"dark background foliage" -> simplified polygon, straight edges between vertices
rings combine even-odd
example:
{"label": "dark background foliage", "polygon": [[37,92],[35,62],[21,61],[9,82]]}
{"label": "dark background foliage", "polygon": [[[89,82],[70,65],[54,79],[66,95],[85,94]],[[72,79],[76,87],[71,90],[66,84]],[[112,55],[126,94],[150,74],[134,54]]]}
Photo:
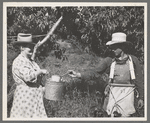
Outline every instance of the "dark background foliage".
{"label": "dark background foliage", "polygon": [[[137,7],[139,6],[133,7],[106,7],[108,6],[101,7],[96,6],[92,7],[58,7],[54,8],[48,7],[7,7],[7,30],[8,28],[7,35],[11,37],[12,35],[17,36],[18,33],[22,32],[27,33],[31,33],[34,35],[38,35],[47,34],[47,33],[62,14],[64,18],[63,20],[55,32],[59,38],[66,39],[74,35],[77,39],[76,42],[80,44],[83,49],[88,49],[96,54],[96,55],[101,56],[103,55],[106,48],[105,43],[110,40],[112,33],[117,32],[123,32],[127,34],[127,40],[132,42],[134,50],[131,53],[137,56],[141,62],[143,62],[144,52],[144,7]],[[42,40],[43,37],[37,37],[39,38],[34,38],[36,43],[38,40]],[[51,38],[51,42],[55,40],[57,40],[56,37],[53,37],[53,40]],[[52,46],[51,43],[48,46]],[[47,47],[47,45],[46,45],[42,47]]]}

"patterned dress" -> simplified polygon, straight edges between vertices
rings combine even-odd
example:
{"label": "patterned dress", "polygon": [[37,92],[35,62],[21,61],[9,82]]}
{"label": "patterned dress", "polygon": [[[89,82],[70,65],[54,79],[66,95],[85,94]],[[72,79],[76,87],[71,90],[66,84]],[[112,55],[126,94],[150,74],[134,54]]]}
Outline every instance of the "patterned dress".
{"label": "patterned dress", "polygon": [[27,82],[33,84],[31,83],[35,83],[36,85],[38,78],[37,80],[36,71],[41,68],[33,61],[31,61],[25,57],[21,54],[19,54],[19,56],[15,59],[13,63],[12,68],[13,77],[17,85],[14,95],[13,103],[10,115],[10,118],[47,118],[47,117],[43,102],[43,88],[41,85],[38,87],[30,87],[25,83]]}

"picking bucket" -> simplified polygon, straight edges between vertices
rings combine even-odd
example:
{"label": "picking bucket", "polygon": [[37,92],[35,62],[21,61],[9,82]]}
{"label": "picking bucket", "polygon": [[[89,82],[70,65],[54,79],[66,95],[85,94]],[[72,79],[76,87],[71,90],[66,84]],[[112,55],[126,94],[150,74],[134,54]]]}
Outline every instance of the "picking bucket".
{"label": "picking bucket", "polygon": [[64,84],[64,82],[59,82],[53,81],[50,79],[49,78],[46,82],[45,87],[45,98],[49,100],[62,100],[63,98]]}

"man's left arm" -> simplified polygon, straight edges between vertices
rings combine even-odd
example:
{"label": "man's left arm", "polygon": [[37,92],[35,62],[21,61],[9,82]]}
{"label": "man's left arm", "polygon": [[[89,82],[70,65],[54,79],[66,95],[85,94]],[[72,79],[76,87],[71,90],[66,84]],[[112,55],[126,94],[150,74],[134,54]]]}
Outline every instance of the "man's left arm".
{"label": "man's left arm", "polygon": [[138,93],[139,91],[139,96],[138,107],[141,108],[143,107],[144,103],[143,104],[144,100],[144,77],[143,77],[141,64],[140,64],[138,59],[136,58],[138,57],[134,57],[132,58],[134,63],[135,69],[134,67],[135,71],[136,77],[135,83],[137,87]]}

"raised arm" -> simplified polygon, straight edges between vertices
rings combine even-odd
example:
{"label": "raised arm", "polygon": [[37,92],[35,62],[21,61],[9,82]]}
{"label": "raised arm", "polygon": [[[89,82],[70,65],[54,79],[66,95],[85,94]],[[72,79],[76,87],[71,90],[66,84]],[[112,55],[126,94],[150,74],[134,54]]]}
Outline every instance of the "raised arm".
{"label": "raised arm", "polygon": [[73,77],[77,77],[82,79],[89,80],[96,78],[100,75],[98,74],[103,74],[101,73],[105,72],[106,69],[111,65],[112,59],[111,57],[107,57],[105,58],[101,61],[100,62],[98,66],[99,67],[97,67],[93,69],[87,69],[83,72],[79,73],[74,72],[76,71],[70,70],[69,71],[69,75]]}

